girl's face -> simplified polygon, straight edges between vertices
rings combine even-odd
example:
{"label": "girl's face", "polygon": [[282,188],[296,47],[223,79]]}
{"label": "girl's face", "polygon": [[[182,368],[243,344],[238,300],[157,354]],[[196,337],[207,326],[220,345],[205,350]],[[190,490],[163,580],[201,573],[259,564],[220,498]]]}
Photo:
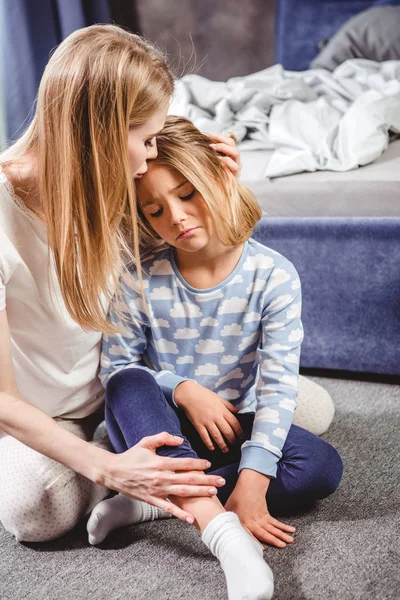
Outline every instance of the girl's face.
{"label": "girl's face", "polygon": [[133,127],[129,129],[128,138],[128,151],[132,174],[135,179],[139,179],[147,170],[147,161],[156,158],[157,152],[156,135],[163,129],[168,109],[161,109],[155,113],[142,125]]}
{"label": "girl's face", "polygon": [[138,200],[143,213],[149,223],[159,236],[170,245],[185,252],[196,252],[205,248],[213,238],[213,223],[208,208],[201,195],[185,177],[179,173],[156,163],[148,164],[147,174],[137,184]]}

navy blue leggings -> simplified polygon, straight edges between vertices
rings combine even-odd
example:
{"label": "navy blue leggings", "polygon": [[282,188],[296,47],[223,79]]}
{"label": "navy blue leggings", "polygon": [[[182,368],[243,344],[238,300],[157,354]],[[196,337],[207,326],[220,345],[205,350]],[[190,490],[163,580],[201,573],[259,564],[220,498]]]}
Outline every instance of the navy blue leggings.
{"label": "navy blue leggings", "polygon": [[[163,446],[157,450],[157,454],[170,457],[184,457],[203,458],[209,460],[212,466],[207,473],[221,475],[226,481],[226,485],[218,489],[218,496],[221,502],[225,503],[235,486],[238,476],[238,469],[241,452],[241,441],[231,446],[228,453],[224,453],[217,447],[213,452],[207,448],[194,427],[185,415],[184,411],[174,408],[168,403],[152,375],[142,369],[127,369],[115,374],[110,380],[106,389],[106,424],[111,441],[116,452],[121,453],[138,443],[143,437],[153,435],[164,431],[184,438],[184,442],[178,447]],[[343,467],[340,456],[334,447],[324,440],[299,427],[292,424],[282,451],[282,456],[278,464],[277,476],[271,480],[267,495],[268,508],[272,514],[283,514],[310,506],[317,500],[324,498],[335,491],[341,479]],[[245,440],[250,439],[253,425],[254,413],[236,414],[242,428]]]}

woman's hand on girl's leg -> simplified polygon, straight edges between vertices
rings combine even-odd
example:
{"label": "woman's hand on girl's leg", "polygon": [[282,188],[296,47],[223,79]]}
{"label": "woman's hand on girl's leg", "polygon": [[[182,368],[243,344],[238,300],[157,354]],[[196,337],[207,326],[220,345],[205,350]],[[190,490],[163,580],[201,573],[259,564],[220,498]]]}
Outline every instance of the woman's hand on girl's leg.
{"label": "woman's hand on girl's leg", "polygon": [[184,497],[211,497],[216,495],[217,491],[216,487],[224,485],[225,481],[218,476],[208,475],[201,472],[209,468],[210,463],[204,459],[184,458],[169,458],[156,455],[156,449],[163,446],[178,446],[183,442],[182,438],[164,432],[156,435],[145,437],[137,444],[125,452],[116,455],[107,453],[108,464],[102,469],[107,473],[99,478],[104,486],[119,492],[126,496],[138,499],[158,507],[181,520],[192,523],[194,520],[192,515],[176,506],[167,499],[169,495]]}

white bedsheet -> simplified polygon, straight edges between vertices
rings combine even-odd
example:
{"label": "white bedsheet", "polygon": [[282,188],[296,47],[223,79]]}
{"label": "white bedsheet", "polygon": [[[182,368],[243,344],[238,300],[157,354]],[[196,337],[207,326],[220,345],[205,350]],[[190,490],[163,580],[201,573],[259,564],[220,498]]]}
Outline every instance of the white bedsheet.
{"label": "white bedsheet", "polygon": [[400,217],[400,139],[390,144],[387,150],[373,163],[355,170],[344,172],[323,171],[311,173],[302,173],[274,179],[264,179],[264,174],[273,153],[272,151],[242,151],[242,160],[243,166],[241,180],[253,190],[263,210],[264,216],[299,217]]}
{"label": "white bedsheet", "polygon": [[345,171],[370,163],[380,156],[388,146],[389,130],[400,133],[400,61],[389,61],[381,63],[360,59],[352,59],[339,66],[333,73],[320,69],[298,72],[285,71],[280,65],[243,77],[232,78],[225,82],[214,82],[196,75],[185,76],[177,82],[176,90],[169,113],[188,117],[203,131],[232,131],[237,136],[241,150],[274,150],[262,177],[277,177],[300,172],[322,170]]}

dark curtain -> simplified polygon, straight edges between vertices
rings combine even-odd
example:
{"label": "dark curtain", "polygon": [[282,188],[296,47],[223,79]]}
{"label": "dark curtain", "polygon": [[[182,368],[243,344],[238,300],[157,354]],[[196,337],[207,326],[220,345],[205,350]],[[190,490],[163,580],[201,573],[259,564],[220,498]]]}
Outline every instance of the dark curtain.
{"label": "dark curtain", "polygon": [[1,25],[0,36],[2,89],[3,87],[7,134],[9,139],[16,139],[25,128],[32,116],[32,110],[41,76],[51,51],[74,30],[96,23],[110,23],[110,12],[108,0],[1,0]]}

